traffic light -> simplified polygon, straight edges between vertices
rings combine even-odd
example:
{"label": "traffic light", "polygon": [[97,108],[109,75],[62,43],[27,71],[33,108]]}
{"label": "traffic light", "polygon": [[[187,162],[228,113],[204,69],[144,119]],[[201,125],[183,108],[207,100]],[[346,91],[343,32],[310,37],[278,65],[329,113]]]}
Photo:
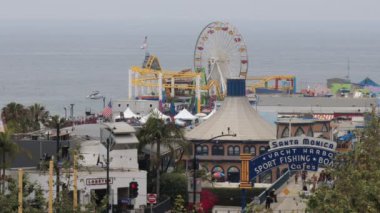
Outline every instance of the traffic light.
{"label": "traffic light", "polygon": [[132,198],[136,198],[138,195],[138,182],[134,181],[132,181],[131,183],[130,181],[129,188],[129,197]]}

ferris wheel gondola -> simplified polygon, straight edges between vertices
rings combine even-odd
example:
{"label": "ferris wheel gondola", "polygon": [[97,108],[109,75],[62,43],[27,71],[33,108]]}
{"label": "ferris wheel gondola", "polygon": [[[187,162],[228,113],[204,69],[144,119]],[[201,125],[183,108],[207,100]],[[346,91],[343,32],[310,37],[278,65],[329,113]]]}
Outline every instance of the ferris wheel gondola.
{"label": "ferris wheel gondola", "polygon": [[198,37],[194,53],[194,67],[197,72],[205,72],[206,78],[207,81],[214,80],[218,81],[220,85],[223,94],[227,92],[226,79],[231,78],[246,78],[248,69],[248,60],[247,49],[242,37],[236,28],[228,23],[218,22],[212,22],[204,28]]}

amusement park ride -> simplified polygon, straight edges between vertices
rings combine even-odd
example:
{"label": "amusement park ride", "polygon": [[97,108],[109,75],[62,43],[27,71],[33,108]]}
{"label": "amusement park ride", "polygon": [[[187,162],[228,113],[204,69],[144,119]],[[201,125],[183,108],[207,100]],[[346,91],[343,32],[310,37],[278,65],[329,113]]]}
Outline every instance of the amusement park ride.
{"label": "amusement park ride", "polygon": [[[157,57],[146,52],[146,56],[142,66],[132,66],[129,71],[129,99],[131,99],[134,91],[134,97],[142,99],[159,99],[160,105],[171,97],[170,99],[183,96],[194,97],[194,93],[196,98],[190,98],[195,105],[196,112],[201,112],[201,104],[212,106],[206,101],[210,100],[223,99],[227,91],[226,83],[228,79],[235,78],[257,81],[252,84],[247,86],[247,89],[256,92],[256,89],[261,87],[268,88],[268,82],[275,80],[275,85],[274,89],[291,91],[295,91],[295,76],[289,76],[247,77],[248,69],[248,58],[247,49],[242,37],[236,28],[228,23],[218,22],[212,22],[205,27],[199,35],[195,46],[194,55],[194,67],[195,71],[189,70],[177,71],[163,70]],[[285,86],[279,86],[278,82],[283,80],[291,82]]]}

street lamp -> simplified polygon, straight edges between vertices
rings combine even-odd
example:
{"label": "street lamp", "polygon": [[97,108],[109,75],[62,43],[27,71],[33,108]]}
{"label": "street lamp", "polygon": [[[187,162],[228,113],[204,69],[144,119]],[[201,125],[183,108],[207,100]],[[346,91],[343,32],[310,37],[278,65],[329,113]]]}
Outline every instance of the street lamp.
{"label": "street lamp", "polygon": [[193,176],[193,208],[195,208],[196,200],[196,173],[197,169],[196,164],[196,160],[197,146],[213,141],[215,139],[222,137],[228,137],[226,136],[236,137],[236,134],[232,134],[230,133],[230,129],[228,126],[228,134],[224,134],[222,131],[221,135],[216,136],[202,142],[198,143],[194,143],[193,158],[193,171],[194,169]]}
{"label": "street lamp", "polygon": [[106,157],[106,180],[107,186],[106,191],[107,201],[107,211],[111,210],[110,209],[110,203],[109,205],[110,197],[110,182],[109,173],[110,165],[109,167],[110,161],[109,157],[110,147],[112,142],[112,138],[111,135],[107,138],[106,143],[107,154]]}
{"label": "street lamp", "polygon": [[[56,177],[56,202],[59,203],[59,199],[60,183],[60,152],[59,154],[60,148],[60,124],[61,123],[57,122],[56,127],[56,156],[57,160]],[[59,208],[57,208],[58,211],[56,212],[59,212]]]}
{"label": "street lamp", "polygon": [[106,148],[106,187],[106,194],[108,202],[107,203],[107,211],[111,210],[110,209],[109,200],[110,202],[110,179],[109,175],[110,165],[110,159],[109,155],[110,151],[112,151],[113,148],[115,143],[114,144],[114,140],[112,137],[112,131],[116,129],[115,127],[106,129],[109,130],[109,135],[104,137],[103,136],[102,134],[101,138],[107,138],[106,139],[105,141],[102,139],[102,143]]}
{"label": "street lamp", "polygon": [[67,119],[67,109],[68,108],[64,107],[65,115],[65,119]]}

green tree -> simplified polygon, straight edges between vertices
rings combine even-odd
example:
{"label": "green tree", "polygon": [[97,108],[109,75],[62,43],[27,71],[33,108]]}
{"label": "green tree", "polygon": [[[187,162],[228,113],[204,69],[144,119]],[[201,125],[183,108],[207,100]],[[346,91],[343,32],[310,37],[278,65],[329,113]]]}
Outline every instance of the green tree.
{"label": "green tree", "polygon": [[[24,212],[33,213],[45,212],[46,201],[45,201],[41,187],[35,183],[31,183],[28,179],[27,175],[23,175],[23,208]],[[18,206],[18,183],[14,179],[10,178],[8,182],[8,189],[6,193],[0,195],[0,200],[1,212],[17,212]]]}
{"label": "green tree", "polygon": [[47,125],[48,127],[55,128],[56,130],[56,153],[55,162],[56,182],[56,201],[54,201],[58,204],[56,206],[59,208],[61,208],[60,204],[63,202],[59,199],[63,196],[59,196],[61,195],[60,189],[62,184],[61,185],[60,176],[60,171],[58,163],[63,163],[65,162],[61,161],[60,155],[61,156],[60,136],[60,134],[59,136],[61,129],[65,124],[66,120],[64,118],[60,118],[58,115],[54,115],[56,116],[51,117],[51,120],[48,120]]}
{"label": "green tree", "polygon": [[13,102],[12,102],[8,104],[2,109],[2,116],[1,116],[4,120],[8,127],[12,128],[16,133],[21,132],[27,132],[27,129],[29,125],[28,122],[28,110],[21,104]]}
{"label": "green tree", "polygon": [[1,194],[4,194],[5,190],[5,180],[6,182],[5,169],[6,169],[8,164],[7,159],[8,161],[9,157],[13,157],[19,150],[19,149],[18,145],[14,142],[12,138],[13,132],[10,128],[6,128],[4,132],[0,132],[0,151],[2,158],[1,164],[2,170],[2,185]]}
{"label": "green tree", "polygon": [[11,127],[15,133],[22,133],[39,130],[40,128],[40,122],[44,123],[48,119],[49,113],[45,108],[45,107],[37,103],[34,104],[28,107],[26,107],[23,105],[15,102],[11,102],[5,106],[2,110],[1,114],[8,127]]}
{"label": "green tree", "polygon": [[347,154],[341,154],[335,159],[336,165],[330,170],[335,183],[334,187],[322,186],[310,198],[308,202],[308,208],[313,212],[380,212],[380,131],[379,118],[375,116],[375,113],[372,113],[372,118],[369,124],[366,128],[363,135],[364,139],[360,142],[356,143],[354,151]]}
{"label": "green tree", "polygon": [[174,202],[174,198],[178,195],[179,195],[183,198],[187,198],[187,188],[188,180],[185,174],[183,173],[174,172],[172,173],[165,173],[162,175],[161,182],[161,192],[162,196],[169,197],[173,200],[171,201]]}
{"label": "green tree", "polygon": [[12,102],[8,104],[2,109],[2,116],[6,122],[10,121],[11,120],[18,120],[23,117],[25,113],[25,109],[23,105],[15,102]]}
{"label": "green tree", "polygon": [[156,146],[156,155],[154,159],[151,155],[151,161],[154,161],[156,173],[156,189],[157,197],[159,197],[160,191],[160,172],[162,171],[161,164],[161,148],[168,149],[172,160],[176,154],[175,150],[180,146],[184,148],[188,146],[184,138],[183,130],[178,127],[173,123],[166,123],[155,114],[152,115],[154,116],[150,116],[146,123],[143,126],[138,135],[140,149],[146,145],[151,145],[151,147]]}
{"label": "green tree", "polygon": [[40,123],[45,123],[47,120],[49,116],[49,112],[45,109],[45,107],[37,103],[34,104],[28,107],[30,119],[32,121],[33,129],[35,130],[39,130],[40,128]]}
{"label": "green tree", "polygon": [[178,213],[185,213],[186,211],[185,206],[185,202],[182,196],[181,195],[177,195],[175,199],[174,205],[172,211]]}

